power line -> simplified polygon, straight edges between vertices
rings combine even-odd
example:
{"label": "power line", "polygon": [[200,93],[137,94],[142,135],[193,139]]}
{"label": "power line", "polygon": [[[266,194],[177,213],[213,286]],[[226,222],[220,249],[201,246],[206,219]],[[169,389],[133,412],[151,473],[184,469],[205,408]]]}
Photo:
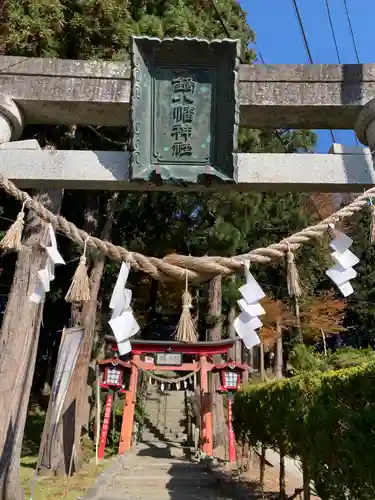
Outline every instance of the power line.
{"label": "power line", "polygon": [[[215,2],[215,0],[210,0],[210,4],[211,4],[215,12],[218,19],[219,19],[220,23],[228,38],[231,38],[231,35],[226,25],[221,13],[218,8]],[[284,143],[278,130],[274,128],[274,132],[276,137],[282,146],[285,152],[288,153],[288,151]],[[255,43],[257,51],[259,58],[263,65],[264,63],[265,65],[265,61],[260,50],[259,49],[256,43]],[[243,63],[242,59],[240,63]]]}
{"label": "power line", "polygon": [[336,37],[332,19],[329,3],[329,0],[325,0],[325,3],[329,21],[332,35],[336,51],[337,57],[339,64],[341,64],[341,62],[339,50]]}
{"label": "power line", "polygon": [[[360,64],[360,60],[355,38],[349,13],[347,2],[347,0],[342,0],[344,1],[344,5],[346,16],[350,31],[356,57],[357,63]],[[359,141],[354,131],[354,133],[355,141],[357,146],[360,146]]]}
{"label": "power line", "polygon": [[358,64],[360,64],[360,60],[355,39],[354,32],[353,30],[351,21],[347,4],[347,0],[343,0],[344,4],[344,6],[349,27],[354,48],[357,61]]}
{"label": "power line", "polygon": [[[295,12],[299,26],[303,40],[306,52],[307,53],[310,64],[314,64],[313,61],[311,53],[307,39],[306,33],[304,28],[303,23],[299,10],[297,2],[297,0],[292,0]],[[334,136],[333,132],[330,128],[330,131],[331,137],[334,143],[336,142]]]}
{"label": "power line", "polygon": [[262,54],[259,48],[259,47],[255,41],[255,43],[256,51],[260,61],[261,61],[261,63],[265,65],[266,64]]}
{"label": "power line", "polygon": [[313,64],[313,61],[310,49],[308,43],[307,38],[303,24],[302,20],[296,0],[292,0],[295,12],[300,29],[304,44],[308,57],[310,64]]}
{"label": "power line", "polygon": [[228,38],[231,38],[229,31],[226,25],[218,8],[214,0],[210,0],[210,2],[222,27],[226,34]]}

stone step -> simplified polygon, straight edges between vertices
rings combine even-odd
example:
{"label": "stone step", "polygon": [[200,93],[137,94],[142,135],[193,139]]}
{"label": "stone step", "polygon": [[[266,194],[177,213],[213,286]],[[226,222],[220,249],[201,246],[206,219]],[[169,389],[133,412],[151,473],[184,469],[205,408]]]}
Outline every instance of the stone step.
{"label": "stone step", "polygon": [[178,427],[179,428],[168,427],[168,425],[165,429],[164,426],[158,427],[154,426],[156,427],[154,429],[145,427],[142,432],[144,434],[156,435],[159,434],[167,435],[173,437],[182,437],[187,436],[187,433],[184,428]]}
{"label": "stone step", "polygon": [[[149,412],[158,412],[163,413],[165,410],[165,408],[158,405],[160,404],[156,403],[153,403],[153,402],[146,405],[145,404],[145,409]],[[182,407],[182,405],[176,404],[168,406],[167,406],[166,410],[167,414],[169,411],[185,413],[185,411]]]}
{"label": "stone step", "polygon": [[95,497],[99,500],[216,500],[224,498],[218,495],[215,488],[206,488],[202,489],[198,488],[184,489],[180,489],[179,487],[165,488],[155,488],[150,492],[146,487],[144,490],[123,492],[115,491],[111,491],[110,496],[105,490],[102,494],[103,496]]}
{"label": "stone step", "polygon": [[159,427],[155,425],[154,428],[146,428],[142,430],[143,435],[144,434],[151,434],[156,435],[160,434],[167,435],[173,437],[180,437],[187,436],[187,433],[184,427],[168,427],[161,426]]}
{"label": "stone step", "polygon": [[143,435],[148,435],[156,437],[160,436],[162,440],[164,438],[162,437],[175,438],[182,438],[187,436],[185,429],[175,430],[169,430],[168,428],[160,427],[156,427],[156,425],[154,429],[144,429],[142,432]]}
{"label": "stone step", "polygon": [[146,403],[152,400],[154,401],[159,400],[164,402],[165,400],[170,401],[174,400],[175,401],[179,401],[183,402],[185,401],[185,397],[183,392],[179,393],[168,393],[167,395],[163,394],[153,393],[148,394],[145,399]]}
{"label": "stone step", "polygon": [[164,475],[175,476],[180,475],[194,477],[198,476],[201,477],[212,477],[208,472],[206,467],[201,467],[197,464],[184,461],[186,460],[168,458],[168,460],[164,459],[143,460],[145,457],[141,457],[142,461],[135,461],[131,464],[125,465],[118,470],[118,474],[128,473],[130,471],[136,476],[143,475],[145,471],[147,476],[157,476]]}
{"label": "stone step", "polygon": [[[166,457],[167,458],[158,457],[156,460],[155,457],[144,455],[134,455],[130,460],[124,459],[120,462],[119,461],[118,470],[120,471],[132,469],[132,467],[138,467],[156,468],[160,467],[163,468],[182,465],[181,463],[190,466],[194,467],[204,472],[206,471],[206,466],[199,464],[187,461],[186,459],[181,460],[180,458]],[[145,450],[150,450],[149,446],[143,445],[139,446],[141,452]]]}
{"label": "stone step", "polygon": [[187,478],[187,477],[208,479],[212,479],[214,477],[208,471],[206,467],[200,467],[198,464],[187,462],[183,460],[173,459],[175,460],[172,464],[171,459],[163,462],[158,459],[152,459],[155,465],[151,465],[152,460],[148,461],[142,459],[146,457],[142,457],[141,461],[137,461],[131,464],[125,465],[119,469],[116,475],[123,476],[125,472],[132,471],[132,476],[141,476],[154,478],[158,478],[170,476]]}
{"label": "stone step", "polygon": [[160,488],[162,487],[172,489],[173,485],[177,490],[177,487],[183,490],[189,488],[210,488],[215,487],[216,481],[212,476],[202,477],[198,475],[191,475],[190,473],[185,475],[180,474],[176,475],[149,475],[145,470],[143,474],[115,475],[107,486],[108,494],[113,490],[129,491],[130,490],[134,493],[141,489],[148,489],[152,492],[154,487]]}
{"label": "stone step", "polygon": [[163,414],[165,413],[167,415],[172,414],[170,415],[176,416],[180,414],[185,416],[185,410],[179,406],[167,407],[167,409],[161,408],[157,405],[151,404],[145,406],[145,411],[147,415],[154,414]]}
{"label": "stone step", "polygon": [[142,443],[143,442],[147,442],[174,443],[182,443],[186,441],[188,439],[187,436],[181,437],[177,437],[173,436],[165,435],[161,438],[152,434],[146,434],[144,433],[141,438]]}

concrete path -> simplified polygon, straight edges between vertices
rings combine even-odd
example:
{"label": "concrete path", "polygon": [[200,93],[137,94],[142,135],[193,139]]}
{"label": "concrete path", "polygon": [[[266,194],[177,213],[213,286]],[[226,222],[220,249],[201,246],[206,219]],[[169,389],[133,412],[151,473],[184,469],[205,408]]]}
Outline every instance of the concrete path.
{"label": "concrete path", "polygon": [[140,444],[135,452],[114,458],[112,465],[105,470],[98,478],[95,487],[88,491],[82,499],[87,500],[226,500],[217,492],[217,483],[213,476],[208,472],[205,465],[192,463],[182,458],[172,458],[171,453],[171,448],[164,444]]}
{"label": "concrete path", "polygon": [[[301,465],[298,461],[294,459],[289,457],[285,457],[285,467],[287,474],[301,481],[301,485],[303,483],[303,479]],[[280,457],[279,453],[271,449],[267,449],[266,454],[266,459],[277,469],[279,469],[280,461]]]}

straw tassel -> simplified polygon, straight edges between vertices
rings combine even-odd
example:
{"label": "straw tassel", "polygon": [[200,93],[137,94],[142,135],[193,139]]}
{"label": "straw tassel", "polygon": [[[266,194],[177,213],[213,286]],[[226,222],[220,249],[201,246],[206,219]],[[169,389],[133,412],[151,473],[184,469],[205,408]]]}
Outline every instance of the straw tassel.
{"label": "straw tassel", "polygon": [[370,196],[369,200],[371,212],[371,217],[370,236],[370,242],[373,244],[375,241],[375,207],[372,201],[372,199]]}
{"label": "straw tassel", "polygon": [[287,259],[287,282],[288,292],[291,297],[299,297],[302,293],[301,283],[297,267],[296,266],[294,255],[290,248],[288,244]]}
{"label": "straw tassel", "polygon": [[190,310],[192,306],[192,298],[188,290],[188,274],[186,270],[186,277],[185,290],[182,296],[182,312],[176,331],[176,340],[180,342],[189,343],[197,343],[197,333],[191,315]]}
{"label": "straw tassel", "polygon": [[80,261],[75,273],[73,277],[71,285],[65,297],[65,301],[71,303],[75,303],[88,302],[90,299],[90,281],[88,276],[86,263],[86,259],[87,239],[85,242],[83,255],[80,257]]}
{"label": "straw tassel", "polygon": [[16,221],[13,223],[4,236],[0,243],[0,249],[6,252],[9,251],[20,251],[22,248],[22,234],[24,226],[25,207],[26,201],[24,201],[22,205],[22,210],[18,213]]}

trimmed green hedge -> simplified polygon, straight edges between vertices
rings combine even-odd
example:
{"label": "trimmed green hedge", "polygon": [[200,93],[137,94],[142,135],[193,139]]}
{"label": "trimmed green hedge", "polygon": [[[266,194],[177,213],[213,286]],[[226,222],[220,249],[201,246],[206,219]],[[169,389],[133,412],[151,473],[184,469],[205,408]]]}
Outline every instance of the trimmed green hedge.
{"label": "trimmed green hedge", "polygon": [[352,499],[375,500],[375,363],[362,367],[356,367],[323,374],[315,373],[263,384],[246,386],[236,395],[233,407],[234,429],[238,440],[245,440],[253,445],[261,443],[270,448],[278,450],[284,455],[299,457],[304,465],[305,470],[314,482],[318,493],[322,500],[337,500]]}

